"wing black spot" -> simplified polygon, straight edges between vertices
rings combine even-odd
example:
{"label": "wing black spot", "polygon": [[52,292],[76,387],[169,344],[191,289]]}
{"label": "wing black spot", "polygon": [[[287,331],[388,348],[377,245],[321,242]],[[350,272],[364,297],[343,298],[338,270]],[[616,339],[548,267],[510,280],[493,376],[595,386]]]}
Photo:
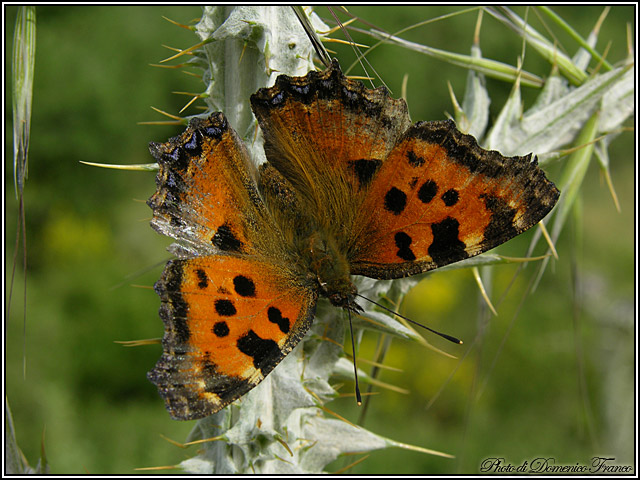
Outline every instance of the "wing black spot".
{"label": "wing black spot", "polygon": [[453,206],[457,203],[459,199],[459,195],[456,189],[450,189],[442,195],[442,199],[446,206]]}
{"label": "wing black spot", "polygon": [[241,275],[237,275],[233,280],[235,292],[244,297],[256,297],[256,292],[255,283],[249,278],[245,276]]}
{"label": "wing black spot", "polygon": [[212,329],[212,332],[218,337],[224,337],[228,335],[230,331],[228,326],[226,322],[224,321],[220,321],[216,323],[215,323]]}
{"label": "wing black spot", "polygon": [[408,161],[411,166],[416,168],[422,166],[425,162],[424,158],[421,157],[416,155],[414,151],[411,150],[407,152]]}
{"label": "wing black spot", "polygon": [[208,285],[208,279],[205,271],[201,269],[196,269],[196,274],[198,278],[198,287],[201,289],[205,289]]}
{"label": "wing black spot", "polygon": [[434,262],[440,266],[467,258],[467,254],[465,250],[466,246],[459,238],[459,222],[450,216],[438,223],[431,224],[433,236],[433,243],[428,247],[428,252]]}
{"label": "wing black spot", "polygon": [[229,225],[225,223],[218,228],[212,239],[212,244],[221,250],[226,251],[231,251],[240,252],[243,244],[235,235]]}
{"label": "wing black spot", "polygon": [[350,161],[349,166],[358,180],[360,188],[368,186],[378,170],[382,163],[382,161],[373,159],[359,159],[361,160]]}
{"label": "wing black spot", "polygon": [[221,316],[231,316],[236,315],[237,311],[232,301],[224,299],[219,299],[214,302],[214,306],[217,313]]}
{"label": "wing black spot", "polygon": [[408,234],[404,232],[397,232],[394,237],[396,245],[398,248],[397,256],[402,259],[408,261],[413,261],[417,259],[415,255],[410,248],[412,242],[412,238]]}
{"label": "wing black spot", "polygon": [[404,210],[406,206],[407,199],[407,195],[402,191],[395,187],[392,187],[385,195],[384,203],[385,209],[389,211],[395,215],[400,215]]}
{"label": "wing black spot", "polygon": [[273,360],[279,358],[282,354],[276,342],[272,340],[260,338],[253,330],[249,330],[246,334],[238,339],[237,344],[238,349],[243,353],[253,358],[253,364],[256,369],[262,369],[275,361]]}
{"label": "wing black spot", "polygon": [[289,332],[290,328],[290,322],[289,318],[283,317],[281,312],[278,308],[274,307],[269,307],[267,313],[269,321],[278,325],[279,329],[285,334]]}
{"label": "wing black spot", "polygon": [[427,180],[420,188],[418,192],[418,197],[422,202],[426,204],[430,202],[434,198],[438,191],[438,187],[435,181],[431,180]]}

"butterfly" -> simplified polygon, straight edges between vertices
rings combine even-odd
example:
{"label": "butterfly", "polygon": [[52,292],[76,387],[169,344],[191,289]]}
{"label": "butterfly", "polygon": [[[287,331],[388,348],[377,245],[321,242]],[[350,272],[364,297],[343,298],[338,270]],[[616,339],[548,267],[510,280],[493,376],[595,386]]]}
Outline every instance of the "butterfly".
{"label": "butterfly", "polygon": [[278,76],[274,87],[260,89],[249,99],[263,136],[266,162],[258,166],[251,158],[245,145],[221,112],[192,120],[185,132],[165,143],[150,143],[150,151],[158,162],[157,190],[147,203],[153,211],[152,227],[178,241],[172,246],[177,258],[169,261],[154,288],[161,300],[160,315],[165,325],[162,356],[147,376],[158,388],[173,419],[198,419],[215,413],[256,386],[299,343],[310,327],[319,297],[349,311],[360,311],[352,274],[378,279],[394,279],[421,273],[480,254],[503,243],[539,222],[552,209],[560,194],[530,155],[509,157],[480,148],[473,137],[459,132],[452,121],[411,122],[405,100],[393,99],[385,88],[368,89],[343,75],[336,60],[323,72],[312,71],[303,77]]}

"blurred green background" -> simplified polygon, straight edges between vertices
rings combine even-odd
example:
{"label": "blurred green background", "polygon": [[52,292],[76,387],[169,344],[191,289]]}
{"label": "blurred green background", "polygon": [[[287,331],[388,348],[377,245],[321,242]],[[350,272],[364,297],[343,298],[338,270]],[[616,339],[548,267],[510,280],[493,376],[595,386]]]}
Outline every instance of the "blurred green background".
{"label": "blurred green background", "polygon": [[[52,474],[134,473],[134,468],[176,464],[196,452],[175,447],[159,436],[183,441],[193,425],[170,420],[156,389],[144,376],[160,356],[160,346],[126,348],[113,341],[161,337],[158,298],[151,288],[169,255],[164,249],[170,242],[149,228],[150,211],[144,202],[155,190],[154,173],[110,171],[84,166],[79,161],[126,164],[151,162],[147,142],[164,140],[180,131],[177,127],[138,125],[140,121],[163,120],[150,105],[175,114],[189,99],[171,91],[202,91],[202,82],[182,72],[150,67],[171,54],[162,45],[184,48],[198,42],[192,32],[164,21],[163,15],[184,24],[200,16],[200,7],[37,7],[37,48],[28,180],[24,189],[28,253],[26,336],[23,330],[24,277],[17,267],[10,315],[6,320],[6,396],[13,413],[18,443],[33,466],[38,461],[42,436]],[[384,372],[380,379],[411,391],[408,395],[385,391],[371,399],[364,426],[376,433],[406,443],[455,454],[453,460],[397,449],[375,452],[350,473],[475,473],[485,457],[502,457],[514,465],[539,457],[554,457],[557,464],[589,464],[594,455],[614,457],[621,464],[634,462],[634,168],[633,131],[619,136],[611,147],[611,174],[622,208],[618,214],[594,160],[583,185],[579,214],[568,224],[557,246],[560,260],[551,264],[536,292],[524,298],[534,268],[524,270],[498,305],[499,317],[484,317],[470,270],[433,273],[408,295],[402,308],[410,317],[465,339],[463,347],[448,346],[430,337],[429,341],[460,358],[451,360],[410,342],[394,340],[386,361],[403,372]],[[453,111],[446,82],[462,100],[467,71],[397,47],[381,46],[368,59],[396,96],[400,95],[403,74],[408,73],[407,98],[413,120],[442,119]],[[430,46],[468,54],[478,14],[467,13],[414,29],[401,36]],[[457,7],[352,7],[349,11],[389,32],[463,8]],[[17,221],[12,169],[11,80],[7,74],[5,149],[6,298],[9,291]],[[484,56],[515,64],[523,46],[515,35],[485,15],[480,41]],[[609,62],[622,60],[627,53],[626,23],[634,21],[634,6],[613,7],[603,26],[597,48],[601,53],[610,41]],[[599,7],[553,7],[585,37],[603,10]],[[493,300],[497,303],[514,275],[515,266],[493,268]],[[487,80],[494,118],[512,87],[508,84]],[[541,76],[547,75],[551,67],[529,48],[523,68]],[[6,7],[6,62],[10,62],[16,7]],[[328,405],[354,422],[360,414],[350,397]],[[530,231],[502,248],[501,253],[523,256],[531,236]],[[351,48],[330,44],[344,67],[356,58]],[[367,332],[359,355],[370,358],[378,337]],[[558,45],[572,55],[577,47],[566,35],[557,34]],[[538,91],[524,89],[525,106],[530,106]],[[329,468],[336,471],[359,456],[336,461]],[[562,164],[549,168],[549,178],[558,180]],[[542,31],[535,13],[528,18]],[[332,18],[325,8],[317,9],[324,18]]]}

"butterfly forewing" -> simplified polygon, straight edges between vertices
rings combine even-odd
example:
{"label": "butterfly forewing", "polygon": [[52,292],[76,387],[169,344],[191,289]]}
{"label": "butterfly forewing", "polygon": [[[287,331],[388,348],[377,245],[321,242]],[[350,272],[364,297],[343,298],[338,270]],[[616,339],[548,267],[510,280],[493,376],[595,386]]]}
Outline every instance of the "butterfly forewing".
{"label": "butterfly forewing", "polygon": [[155,214],[151,225],[162,233],[180,240],[192,254],[212,254],[217,252],[248,253],[254,249],[251,236],[255,237],[255,225],[264,214],[254,182],[255,168],[243,143],[221,113],[216,113],[206,119],[194,119],[183,134],[164,143],[152,143],[149,148],[159,164],[159,172],[157,178],[158,190],[147,202]]}
{"label": "butterfly forewing", "polygon": [[396,144],[370,188],[363,205],[363,211],[376,213],[364,218],[352,263],[352,273],[379,278],[397,278],[425,271],[458,261],[494,248],[539,222],[551,209],[557,200],[559,192],[530,157],[505,157],[497,152],[480,149],[473,137],[460,133],[451,121],[438,122],[420,122],[411,127]]}

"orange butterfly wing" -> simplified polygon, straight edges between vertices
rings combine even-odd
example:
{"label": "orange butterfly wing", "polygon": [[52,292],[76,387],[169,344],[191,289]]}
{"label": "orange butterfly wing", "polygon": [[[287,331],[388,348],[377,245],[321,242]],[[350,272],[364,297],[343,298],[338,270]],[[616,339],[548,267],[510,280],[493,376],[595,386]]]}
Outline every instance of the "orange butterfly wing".
{"label": "orange butterfly wing", "polygon": [[170,261],[155,288],[162,301],[160,315],[165,324],[164,353],[153,370],[149,374],[149,379],[157,385],[173,418],[180,419],[200,418],[216,412],[254,387],[284,358],[302,338],[310,326],[314,312],[316,296],[303,288],[296,288],[295,284],[280,267],[250,259],[219,255],[212,257],[203,257]]}
{"label": "orange butterfly wing", "polygon": [[253,248],[252,239],[257,236],[256,223],[264,213],[254,182],[256,172],[243,143],[221,113],[216,113],[206,119],[193,119],[185,132],[165,143],[150,143],[150,151],[159,163],[159,170],[156,181],[158,189],[148,202],[154,213],[151,225],[161,233],[179,240],[179,245],[186,254],[213,254],[221,252],[250,253]]}
{"label": "orange butterfly wing", "polygon": [[552,209],[560,194],[531,157],[505,157],[496,151],[488,151],[479,147],[475,139],[458,131],[452,121],[436,122],[419,122],[410,128],[397,143],[370,187],[363,205],[363,211],[376,213],[368,218],[354,256],[351,260],[352,273],[385,279],[402,277],[426,271],[476,255],[498,246],[539,222]]}
{"label": "orange butterfly wing", "polygon": [[[310,215],[317,229],[330,231],[332,236],[340,243],[353,237],[356,224],[361,214],[360,209],[368,183],[392,149],[401,133],[410,125],[406,104],[403,100],[392,99],[383,87],[374,90],[366,89],[361,83],[346,79],[340,70],[338,63],[334,60],[330,68],[322,72],[311,72],[303,77],[279,76],[274,87],[261,89],[251,97],[251,104],[263,134],[265,152],[270,165],[280,173],[298,194],[300,209]],[[346,251],[350,245],[341,245]]]}
{"label": "orange butterfly wing", "polygon": [[255,170],[244,146],[220,112],[206,119],[194,119],[183,134],[162,144],[151,143],[150,149],[158,162],[157,191],[148,202],[154,213],[152,224],[156,229],[179,240],[174,248],[181,258],[168,263],[155,288],[162,301],[160,315],[164,322],[163,355],[148,376],[157,387],[174,419],[194,419],[213,414],[258,384],[302,338],[311,324],[317,296],[308,286],[302,285],[278,242],[272,240],[278,233],[254,182]]}
{"label": "orange butterfly wing", "polygon": [[404,101],[391,98],[384,87],[372,90],[366,89],[362,83],[348,80],[342,73],[335,59],[330,68],[322,72],[313,71],[303,77],[278,76],[274,87],[261,89],[251,96],[251,103],[265,140],[265,152],[270,164],[277,168],[292,185],[303,193],[311,189],[318,194],[324,194],[315,186],[327,184],[323,177],[328,175],[333,180],[340,174],[354,179],[358,187],[367,170],[375,170],[377,164],[367,165],[357,162],[361,160],[382,160],[387,157],[397,139],[410,125],[407,107]]}

